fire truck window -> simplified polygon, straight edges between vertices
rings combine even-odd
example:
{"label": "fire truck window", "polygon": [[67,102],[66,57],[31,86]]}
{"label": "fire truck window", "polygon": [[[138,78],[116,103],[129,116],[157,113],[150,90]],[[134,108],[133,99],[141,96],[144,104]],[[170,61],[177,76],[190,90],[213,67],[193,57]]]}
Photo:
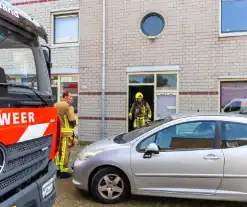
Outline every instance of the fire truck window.
{"label": "fire truck window", "polygon": [[17,33],[13,32],[9,33],[7,29],[1,26],[0,27],[0,67],[4,68],[5,73],[8,77],[7,81],[12,83],[16,83],[29,86],[37,89],[37,84],[35,84],[34,78],[36,75],[36,70],[33,53],[29,44],[32,44],[32,41],[23,36],[21,36]]}

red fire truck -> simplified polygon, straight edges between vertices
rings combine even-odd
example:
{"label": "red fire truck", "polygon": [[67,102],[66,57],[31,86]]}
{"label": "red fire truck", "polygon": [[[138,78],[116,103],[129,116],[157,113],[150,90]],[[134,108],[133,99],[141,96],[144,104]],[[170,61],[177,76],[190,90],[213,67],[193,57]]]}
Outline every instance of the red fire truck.
{"label": "red fire truck", "polygon": [[[55,181],[56,177],[56,168],[54,164],[53,159],[57,152],[59,147],[60,135],[60,121],[57,115],[57,111],[53,106],[52,93],[50,84],[51,56],[49,47],[40,45],[39,38],[47,42],[47,33],[39,23],[19,9],[14,7],[6,1],[0,0],[0,207],[51,207],[55,203],[56,193]],[[12,76],[19,76],[31,74],[35,75],[36,85],[25,85],[21,83],[10,81]],[[25,56],[25,50],[30,51],[28,59]],[[34,63],[33,65],[27,63],[31,57]]]}

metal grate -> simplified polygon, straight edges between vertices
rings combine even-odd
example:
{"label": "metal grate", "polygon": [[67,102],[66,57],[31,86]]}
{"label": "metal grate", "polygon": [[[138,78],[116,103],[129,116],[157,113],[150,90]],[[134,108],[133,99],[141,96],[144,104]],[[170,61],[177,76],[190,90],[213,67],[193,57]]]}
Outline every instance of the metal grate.
{"label": "metal grate", "polygon": [[37,139],[30,141],[26,142],[22,142],[12,145],[8,146],[7,150],[6,148],[7,156],[11,156],[11,155],[23,152],[28,151],[31,149],[42,146],[47,144],[51,141],[52,137],[50,136],[48,137],[43,137],[39,139]]}
{"label": "metal grate", "polygon": [[19,158],[18,158],[7,163],[7,164],[3,172],[4,173],[8,172],[15,169],[28,163],[38,159],[43,158],[41,157],[45,158],[44,156],[46,155],[46,151],[38,151],[36,152],[35,152],[26,156]]}
{"label": "metal grate", "polygon": [[4,169],[3,173],[0,178],[0,199],[3,194],[16,190],[17,186],[21,185],[31,179],[42,171],[48,163],[49,159],[49,155],[52,143],[52,135],[43,137],[25,142],[21,142],[13,145],[6,146],[7,159],[7,163]]}
{"label": "metal grate", "polygon": [[2,190],[7,187],[12,185],[24,178],[28,176],[35,171],[36,171],[42,166],[45,161],[44,159],[43,161],[39,162],[34,165],[30,166],[32,167],[27,168],[24,170],[12,176],[11,176],[4,180],[0,182],[0,190]]}

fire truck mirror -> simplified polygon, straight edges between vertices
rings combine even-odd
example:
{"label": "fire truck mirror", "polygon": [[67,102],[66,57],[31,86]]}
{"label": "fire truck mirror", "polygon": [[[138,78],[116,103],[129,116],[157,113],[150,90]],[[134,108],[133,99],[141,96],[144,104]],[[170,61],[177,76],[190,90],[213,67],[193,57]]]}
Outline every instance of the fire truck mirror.
{"label": "fire truck mirror", "polygon": [[46,62],[49,75],[50,77],[51,75],[51,71],[52,63],[50,61],[51,57],[50,59],[50,55],[48,51],[46,51],[48,50],[44,48],[43,51],[45,59]]}
{"label": "fire truck mirror", "polygon": [[[7,83],[7,77],[3,68],[0,67],[0,83],[3,83],[0,86],[0,97],[7,97],[8,95],[8,87],[5,85],[2,85],[5,84]],[[7,105],[8,104],[4,101],[1,101],[0,104],[0,108],[6,107]]]}
{"label": "fire truck mirror", "polygon": [[49,62],[49,54],[47,50],[45,49],[43,49],[43,51],[46,62]]}

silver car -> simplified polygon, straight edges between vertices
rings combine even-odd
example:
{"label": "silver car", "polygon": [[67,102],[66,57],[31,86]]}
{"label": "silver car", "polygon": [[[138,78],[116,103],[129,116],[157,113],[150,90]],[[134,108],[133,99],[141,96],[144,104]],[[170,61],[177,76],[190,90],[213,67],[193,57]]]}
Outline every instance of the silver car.
{"label": "silver car", "polygon": [[131,194],[154,196],[187,198],[221,200],[238,201],[247,201],[247,117],[239,115],[226,115],[222,114],[216,115],[180,115],[176,115],[167,117],[151,126],[115,136],[110,137],[96,142],[88,146],[81,151],[73,165],[73,182],[77,188],[84,190],[89,191],[97,201],[104,203],[116,203],[126,198]]}

